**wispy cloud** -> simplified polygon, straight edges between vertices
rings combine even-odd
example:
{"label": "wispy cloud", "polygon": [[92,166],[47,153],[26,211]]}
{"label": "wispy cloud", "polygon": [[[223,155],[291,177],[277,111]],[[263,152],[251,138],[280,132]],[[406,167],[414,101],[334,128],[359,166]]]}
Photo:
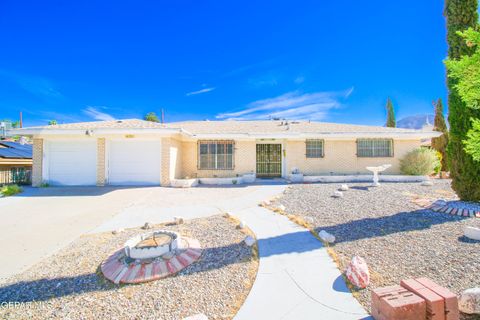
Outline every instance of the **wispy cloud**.
{"label": "wispy cloud", "polygon": [[278,80],[276,76],[270,74],[262,76],[248,79],[248,83],[253,86],[256,87],[270,87],[278,85]]}
{"label": "wispy cloud", "polygon": [[208,87],[210,88],[206,88],[199,90],[187,93],[186,92],[186,96],[196,95],[205,93],[210,92],[216,89],[215,87]]}
{"label": "wispy cloud", "polygon": [[104,107],[98,107],[88,106],[87,108],[83,110],[84,113],[90,117],[96,120],[105,121],[115,120],[115,118],[111,115],[107,113],[103,112],[97,109],[104,109]]}
{"label": "wispy cloud", "polygon": [[258,100],[250,103],[244,108],[238,111],[218,114],[215,118],[219,119],[246,120],[256,120],[272,118],[283,118],[299,120],[321,120],[325,119],[329,111],[342,106],[342,100],[348,98],[353,91],[353,87],[347,90],[335,92],[324,92],[302,93],[298,91],[291,92],[272,98]]}
{"label": "wispy cloud", "polygon": [[32,75],[28,75],[11,72],[4,70],[0,70],[0,77],[3,77],[9,81],[16,83],[19,86],[26,91],[34,95],[45,98],[59,98],[63,95],[58,91],[53,82],[46,78]]}
{"label": "wispy cloud", "polygon": [[305,77],[301,76],[299,76],[294,79],[294,83],[299,84],[303,83],[305,81]]}

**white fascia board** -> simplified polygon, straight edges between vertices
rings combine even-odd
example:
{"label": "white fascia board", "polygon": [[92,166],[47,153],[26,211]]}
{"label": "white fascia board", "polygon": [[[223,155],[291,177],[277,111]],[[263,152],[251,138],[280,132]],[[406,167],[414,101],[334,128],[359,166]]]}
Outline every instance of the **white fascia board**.
{"label": "white fascia board", "polygon": [[382,138],[405,139],[427,139],[440,136],[443,133],[434,131],[430,132],[424,131],[426,132],[376,132],[336,133],[330,133],[326,132],[322,133],[288,133],[266,134],[250,134],[246,133],[238,134],[194,134],[190,136],[190,138],[197,139],[218,139],[216,140],[225,139],[271,139],[313,139],[317,138],[328,139],[346,139],[369,138]]}
{"label": "white fascia board", "polygon": [[177,134],[181,133],[181,129],[160,128],[162,129],[148,128],[143,129],[141,128],[131,128],[113,129],[107,128],[89,129],[54,129],[32,128],[24,128],[20,129],[16,129],[11,131],[14,135],[40,135],[44,136],[53,135],[85,135],[88,130],[92,131],[92,135],[99,134],[103,135],[108,134],[156,134],[164,136],[168,136],[173,134]]}

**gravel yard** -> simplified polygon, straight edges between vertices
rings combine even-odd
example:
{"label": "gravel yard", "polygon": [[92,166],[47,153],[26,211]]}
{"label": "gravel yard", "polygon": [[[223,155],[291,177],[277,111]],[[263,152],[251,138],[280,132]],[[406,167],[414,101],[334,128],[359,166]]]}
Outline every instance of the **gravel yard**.
{"label": "gravel yard", "polygon": [[[450,187],[450,180],[434,180],[434,186],[423,186],[419,183],[382,183],[381,187],[373,188],[366,183],[349,183],[350,190],[344,192],[344,198],[332,198],[333,193],[341,186],[337,184],[307,184],[293,185],[286,190],[283,196],[273,202],[272,206],[285,205],[286,213],[298,216],[313,225],[316,231],[325,230],[337,237],[332,248],[340,269],[344,270],[352,257],[358,255],[366,259],[370,269],[371,283],[367,289],[353,293],[365,307],[370,311],[370,289],[381,286],[398,284],[401,279],[425,276],[450,289],[457,294],[468,288],[480,286],[478,271],[480,267],[480,242],[463,238],[463,229],[466,225],[480,227],[480,219],[461,217],[425,210],[413,201],[440,199],[454,202],[458,200]],[[469,203],[471,209],[479,209],[480,205]]]}
{"label": "gravel yard", "polygon": [[199,239],[204,252],[199,260],[181,271],[175,276],[137,285],[115,285],[104,278],[99,270],[100,263],[112,252],[122,246],[129,237],[146,231],[138,228],[127,230],[116,235],[105,233],[83,236],[58,253],[17,276],[0,285],[0,302],[26,302],[27,308],[16,308],[0,305],[0,318],[5,319],[65,319],[104,319],[179,319],[199,313],[204,313],[210,319],[231,319],[246,298],[256,275],[258,263],[251,248],[241,243],[246,234],[237,229],[234,222],[222,216],[218,215],[213,217],[190,220],[181,225],[156,225],[155,229],[162,228],[178,232],[184,236]]}

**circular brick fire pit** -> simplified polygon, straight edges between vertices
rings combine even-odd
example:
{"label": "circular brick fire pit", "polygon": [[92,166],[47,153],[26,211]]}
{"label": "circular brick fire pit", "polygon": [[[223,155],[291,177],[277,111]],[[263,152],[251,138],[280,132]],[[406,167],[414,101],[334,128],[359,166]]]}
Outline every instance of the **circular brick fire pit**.
{"label": "circular brick fire pit", "polygon": [[102,272],[106,278],[115,283],[141,283],[160,279],[175,274],[197,260],[201,255],[202,250],[198,240],[184,237],[182,237],[177,233],[164,230],[161,230],[139,235],[128,240],[122,248],[116,251],[111,255],[102,263],[101,268]]}

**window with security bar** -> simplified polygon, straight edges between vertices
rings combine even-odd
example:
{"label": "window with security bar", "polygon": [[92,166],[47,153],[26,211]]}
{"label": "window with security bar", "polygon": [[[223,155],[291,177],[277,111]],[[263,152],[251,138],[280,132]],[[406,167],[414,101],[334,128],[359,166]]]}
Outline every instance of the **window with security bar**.
{"label": "window with security bar", "polygon": [[316,139],[307,139],[306,142],[306,157],[309,158],[323,158],[324,156],[324,140]]}
{"label": "window with security bar", "polygon": [[393,139],[357,139],[357,157],[393,157]]}
{"label": "window with security bar", "polygon": [[206,141],[198,141],[198,168],[202,170],[232,170],[234,167],[234,141],[219,141],[210,140]]}

